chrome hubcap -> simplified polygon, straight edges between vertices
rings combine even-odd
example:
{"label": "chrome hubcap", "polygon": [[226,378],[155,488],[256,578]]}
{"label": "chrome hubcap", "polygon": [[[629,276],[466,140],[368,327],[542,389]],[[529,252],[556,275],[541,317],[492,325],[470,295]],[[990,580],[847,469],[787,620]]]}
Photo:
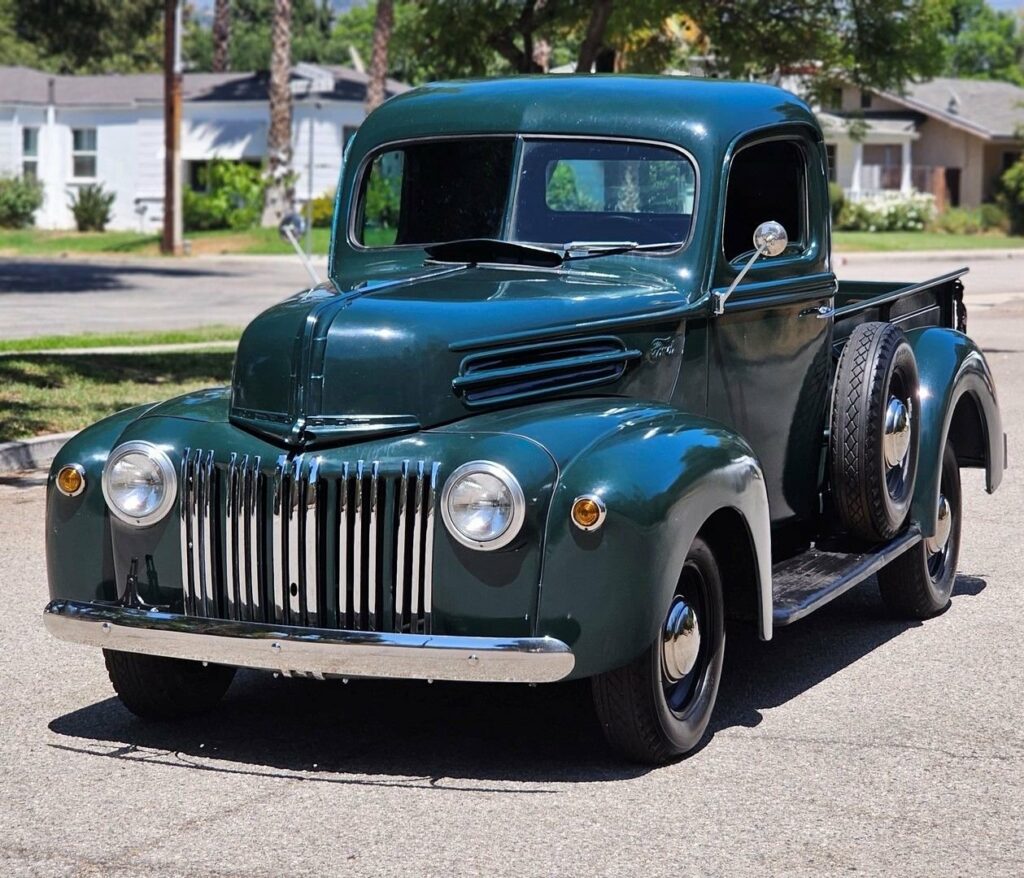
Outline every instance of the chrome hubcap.
{"label": "chrome hubcap", "polygon": [[693,670],[698,658],[700,643],[700,632],[696,614],[692,607],[681,597],[677,596],[674,600],[665,622],[662,639],[662,667],[666,680],[671,683],[677,682]]}
{"label": "chrome hubcap", "polygon": [[883,452],[887,467],[892,468],[901,466],[905,460],[910,447],[911,435],[911,414],[907,405],[900,399],[893,397],[889,401],[886,411],[884,426],[883,443]]}
{"label": "chrome hubcap", "polygon": [[926,539],[926,547],[929,553],[933,555],[944,551],[948,543],[952,527],[952,511],[949,503],[944,495],[940,495],[938,505],[936,531],[934,535]]}

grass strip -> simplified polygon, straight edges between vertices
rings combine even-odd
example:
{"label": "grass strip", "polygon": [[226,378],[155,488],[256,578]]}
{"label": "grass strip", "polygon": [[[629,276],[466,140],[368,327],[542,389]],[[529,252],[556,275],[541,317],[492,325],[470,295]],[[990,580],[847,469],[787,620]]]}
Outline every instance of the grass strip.
{"label": "grass strip", "polygon": [[12,339],[0,339],[0,353],[14,353],[71,349],[118,347],[178,344],[192,344],[223,341],[237,341],[241,334],[241,328],[225,326],[211,326],[192,329],[140,332],[91,333],[72,335],[57,335]]}
{"label": "grass strip", "polygon": [[100,354],[66,355],[27,354],[0,359],[0,442],[43,434],[80,429],[114,412],[138,404],[162,400],[205,387],[225,385],[229,382],[234,353],[230,351],[189,351],[157,354]]}

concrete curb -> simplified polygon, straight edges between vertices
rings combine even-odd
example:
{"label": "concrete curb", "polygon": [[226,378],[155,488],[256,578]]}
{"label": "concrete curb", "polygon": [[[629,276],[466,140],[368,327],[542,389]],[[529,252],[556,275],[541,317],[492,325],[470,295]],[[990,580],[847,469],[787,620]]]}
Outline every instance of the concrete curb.
{"label": "concrete curb", "polygon": [[120,346],[44,349],[20,351],[0,351],[0,358],[14,358],[40,356],[136,355],[184,352],[225,352],[234,350],[238,344],[236,340],[187,343],[174,343],[136,346]]}
{"label": "concrete curb", "polygon": [[46,435],[23,440],[0,443],[0,474],[48,467],[60,449],[77,431]]}

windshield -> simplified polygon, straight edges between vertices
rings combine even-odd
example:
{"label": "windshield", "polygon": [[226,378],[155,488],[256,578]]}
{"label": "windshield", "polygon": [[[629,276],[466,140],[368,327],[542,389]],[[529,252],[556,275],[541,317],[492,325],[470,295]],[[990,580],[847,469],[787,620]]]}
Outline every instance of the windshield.
{"label": "windshield", "polygon": [[675,247],[687,241],[692,221],[696,179],[695,167],[685,155],[669,147],[639,143],[573,139],[531,139],[503,138],[450,139],[411,143],[376,154],[364,174],[353,229],[354,240],[363,247],[424,246],[468,239],[491,239],[558,247],[573,243],[631,242],[642,247]]}

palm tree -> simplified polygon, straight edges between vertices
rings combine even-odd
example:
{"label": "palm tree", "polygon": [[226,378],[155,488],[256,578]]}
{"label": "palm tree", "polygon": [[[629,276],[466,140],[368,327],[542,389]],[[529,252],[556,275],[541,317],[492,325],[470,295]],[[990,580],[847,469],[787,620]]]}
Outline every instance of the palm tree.
{"label": "palm tree", "polygon": [[216,0],[215,4],[213,26],[212,30],[213,44],[212,71],[217,72],[224,72],[228,70],[229,61],[230,23],[231,19],[230,10],[230,0]]}
{"label": "palm tree", "polygon": [[378,0],[374,25],[372,55],[366,95],[365,108],[367,115],[385,100],[388,49],[393,23],[393,0]]}
{"label": "palm tree", "polygon": [[290,87],[291,55],[291,25],[292,9],[291,0],[274,0],[271,33],[271,54],[269,94],[270,124],[267,143],[269,181],[266,192],[263,219],[263,225],[276,225],[282,217],[292,210],[294,195],[290,174],[292,153],[291,133],[292,111],[292,99]]}

